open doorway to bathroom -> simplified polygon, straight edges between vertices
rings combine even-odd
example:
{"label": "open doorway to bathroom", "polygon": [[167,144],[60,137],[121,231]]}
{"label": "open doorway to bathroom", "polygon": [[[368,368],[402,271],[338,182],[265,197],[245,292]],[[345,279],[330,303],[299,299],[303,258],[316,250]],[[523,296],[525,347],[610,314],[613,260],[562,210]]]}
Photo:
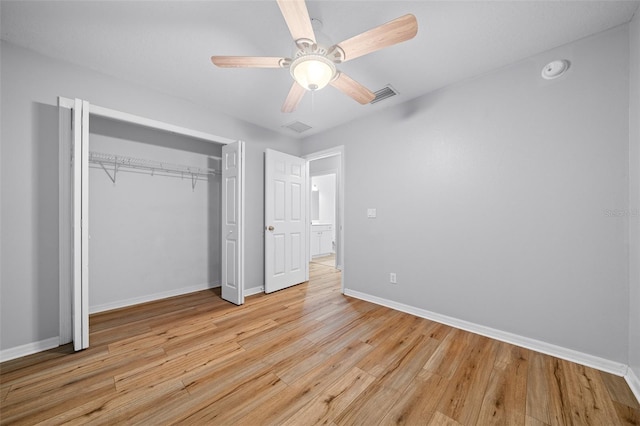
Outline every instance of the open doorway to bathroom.
{"label": "open doorway to bathroom", "polygon": [[308,155],[310,183],[309,187],[310,229],[309,259],[312,264],[327,266],[341,270],[343,269],[343,187],[344,183],[343,176],[343,147],[337,147],[332,149]]}
{"label": "open doorway to bathroom", "polygon": [[[310,257],[311,261],[315,263],[320,263],[329,266],[336,267],[336,219],[337,169],[320,171],[324,174],[310,173],[311,179],[311,212]],[[314,167],[316,162],[322,161],[318,160],[310,163],[310,169]]]}

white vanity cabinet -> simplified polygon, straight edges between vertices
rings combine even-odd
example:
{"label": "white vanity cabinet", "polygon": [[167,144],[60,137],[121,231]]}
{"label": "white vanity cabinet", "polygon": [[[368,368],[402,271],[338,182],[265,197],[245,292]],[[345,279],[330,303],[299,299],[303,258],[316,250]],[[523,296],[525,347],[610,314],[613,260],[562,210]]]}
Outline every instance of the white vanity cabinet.
{"label": "white vanity cabinet", "polygon": [[329,224],[313,224],[311,227],[311,256],[319,256],[329,254],[333,252],[333,225]]}

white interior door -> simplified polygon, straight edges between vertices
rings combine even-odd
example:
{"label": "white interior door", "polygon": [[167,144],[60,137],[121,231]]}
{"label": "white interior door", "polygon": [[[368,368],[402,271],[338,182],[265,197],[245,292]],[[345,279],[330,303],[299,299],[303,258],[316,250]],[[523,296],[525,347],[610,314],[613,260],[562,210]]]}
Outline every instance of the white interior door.
{"label": "white interior door", "polygon": [[306,160],[298,157],[267,149],[265,156],[265,292],[270,293],[308,280],[308,249],[307,188],[307,167]]}
{"label": "white interior door", "polygon": [[76,351],[87,348],[89,343],[88,272],[88,207],[89,203],[88,194],[89,116],[89,103],[76,98],[74,102],[73,115],[73,135],[72,139],[73,165],[72,179],[73,185],[73,209],[73,284],[72,315],[74,348]]}
{"label": "white interior door", "polygon": [[221,261],[222,269],[221,286],[222,298],[237,305],[244,304],[244,251],[243,247],[244,195],[244,142],[239,141],[222,146],[222,153],[222,238]]}

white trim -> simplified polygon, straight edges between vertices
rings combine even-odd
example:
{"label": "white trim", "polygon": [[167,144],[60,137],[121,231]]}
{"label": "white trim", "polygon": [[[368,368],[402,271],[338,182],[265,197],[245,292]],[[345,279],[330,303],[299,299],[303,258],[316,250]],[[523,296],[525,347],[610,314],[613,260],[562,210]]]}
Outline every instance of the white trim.
{"label": "white trim", "polygon": [[62,107],[60,98],[58,98],[59,104],[59,198],[59,284],[59,345],[68,344],[73,341],[71,314],[72,307],[71,302],[72,259],[71,255],[72,233],[71,178],[71,147],[72,117],[69,110]]}
{"label": "white trim", "polygon": [[624,376],[627,383],[638,401],[640,403],[640,379],[635,373],[632,368],[629,367],[625,376]]}
{"label": "white trim", "polygon": [[250,288],[244,290],[244,296],[246,297],[251,296],[257,294],[264,293],[264,286],[259,286]]}
{"label": "white trim", "polygon": [[[180,135],[186,136],[211,142],[223,144],[227,144],[235,142],[235,140],[195,130],[140,116],[91,104],[89,107],[90,114],[96,115],[115,120],[123,121]],[[59,106],[66,108],[73,108],[73,100],[61,97],[59,97]]]}
{"label": "white trim", "polygon": [[628,367],[624,364],[537,340],[458,319],[374,296],[354,290],[346,289],[344,293],[346,295],[410,314],[477,334],[522,347],[603,371],[619,376],[627,374]]}
{"label": "white trim", "polygon": [[60,336],[56,336],[54,337],[39,341],[30,343],[15,347],[6,349],[0,351],[0,362],[3,362],[29,355],[51,349],[59,346]]}
{"label": "white trim", "polygon": [[89,348],[89,126],[90,106],[89,102],[82,100],[82,120],[81,163],[80,167],[82,176],[80,181],[81,183],[81,275],[81,305],[80,310],[74,310],[75,314],[81,314],[82,332],[82,349]]}
{"label": "white trim", "polygon": [[246,149],[245,142],[241,140],[238,140],[240,151],[239,166],[240,164],[240,207],[238,229],[238,237],[240,244],[240,261],[238,277],[238,284],[240,295],[240,303],[244,305],[245,293],[244,289],[245,283],[245,226],[246,204],[245,200],[246,192],[246,175],[245,171],[246,167]]}
{"label": "white trim", "polygon": [[[309,264],[312,260],[311,249],[311,244],[312,232],[311,228],[312,224],[311,213],[311,202],[312,197],[308,195],[312,192],[312,186],[310,170],[310,162],[305,159],[305,174],[307,178],[307,186],[305,190],[307,194],[306,200],[305,213],[305,219],[307,226],[307,239],[305,259],[305,281],[309,281],[310,277],[310,271]],[[266,258],[266,252],[265,254],[265,260]]]}
{"label": "white trim", "polygon": [[122,308],[172,297],[210,289],[220,287],[220,282],[215,282],[189,286],[143,296],[92,306],[89,307],[89,313],[92,314]]}

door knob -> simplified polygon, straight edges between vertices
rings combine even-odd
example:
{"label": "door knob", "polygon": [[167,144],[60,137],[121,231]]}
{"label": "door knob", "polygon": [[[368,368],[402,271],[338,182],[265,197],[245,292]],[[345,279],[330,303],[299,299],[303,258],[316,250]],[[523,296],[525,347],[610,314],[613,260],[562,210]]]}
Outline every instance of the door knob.
{"label": "door knob", "polygon": [[266,228],[270,231],[273,231],[275,229],[274,226],[270,226],[272,225],[268,226],[268,228]]}

